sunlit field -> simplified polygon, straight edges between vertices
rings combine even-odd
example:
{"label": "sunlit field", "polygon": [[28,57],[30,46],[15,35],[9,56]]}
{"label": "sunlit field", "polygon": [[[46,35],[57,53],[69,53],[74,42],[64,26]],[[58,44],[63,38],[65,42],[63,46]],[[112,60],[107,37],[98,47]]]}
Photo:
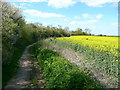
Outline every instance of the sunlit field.
{"label": "sunlit field", "polygon": [[98,0],[93,0],[94,3],[87,0],[86,1],[82,0],[63,0],[61,3],[61,0],[55,0],[53,3],[53,0],[26,0],[21,0],[17,0],[18,2],[10,0],[0,0],[1,12],[2,12],[1,17],[1,23],[0,27],[1,29],[0,34],[1,38],[1,42],[0,48],[2,60],[1,65],[2,72],[1,79],[2,89],[16,88],[20,89],[24,88],[25,89],[52,89],[56,88],[67,89],[73,90],[79,88],[82,90],[86,90],[95,88],[118,88],[118,74],[120,59],[119,60],[120,55],[119,40],[120,38],[118,34],[118,25],[117,20],[118,20],[116,16],[118,12],[116,11],[117,7],[111,4],[118,3],[116,0],[113,1],[108,0],[98,4]]}
{"label": "sunlit field", "polygon": [[118,76],[118,64],[119,60],[118,57],[119,59],[118,52],[119,52],[118,47],[118,37],[114,37],[100,36],[73,36],[69,37],[63,37],[57,38],[51,42],[58,44],[59,46],[68,47],[76,51],[81,53],[87,57],[88,58],[87,62],[93,63],[91,64],[102,72],[106,73],[108,75],[112,75],[112,76],[117,78]]}
{"label": "sunlit field", "polygon": [[101,36],[103,37],[99,36],[71,36],[73,37],[69,37],[65,38],[67,37],[61,38],[56,38],[59,40],[65,41],[76,44],[79,44],[85,47],[87,46],[88,47],[91,49],[93,49],[101,51],[108,51],[110,53],[115,54],[113,55],[118,56],[118,37],[105,37]]}

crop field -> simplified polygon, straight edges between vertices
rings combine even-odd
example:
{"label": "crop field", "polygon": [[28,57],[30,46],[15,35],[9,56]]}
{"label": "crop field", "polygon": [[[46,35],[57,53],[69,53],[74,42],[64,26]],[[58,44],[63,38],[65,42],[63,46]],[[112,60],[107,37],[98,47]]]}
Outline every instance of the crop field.
{"label": "crop field", "polygon": [[[117,17],[116,17],[117,13],[115,9],[116,7],[109,8],[110,10],[104,9],[102,8],[104,12],[109,12],[105,13],[98,12],[100,8],[89,8],[95,6],[104,6],[101,4],[105,4],[105,8],[109,7],[109,2],[110,4],[114,3],[109,1],[107,2],[96,4],[97,0],[93,0],[96,2],[94,3],[90,2],[83,2],[83,0],[64,0],[61,4],[61,0],[56,0],[56,2],[52,2],[52,0],[43,0],[42,2],[32,3],[35,0],[30,0],[27,2],[9,2],[6,0],[0,0],[1,10],[2,14],[1,15],[1,21],[2,25],[0,25],[2,29],[0,32],[1,37],[0,48],[2,60],[1,65],[1,86],[3,90],[11,88],[30,89],[52,89],[56,88],[67,89],[73,90],[79,88],[85,90],[96,88],[116,88],[120,87],[118,83],[120,73],[118,72],[119,68],[120,58],[119,38],[118,32]],[[113,11],[116,14],[112,15]],[[23,7],[17,7],[21,5]],[[84,12],[89,12],[85,14]],[[83,13],[83,9],[84,7],[84,11]]]}
{"label": "crop field", "polygon": [[64,41],[67,42],[65,41],[72,43],[82,45],[83,47],[87,47],[86,46],[90,48],[91,49],[102,51],[109,51],[107,52],[114,54],[112,55],[118,56],[118,37],[108,37],[94,36],[74,36],[72,37],[62,38],[58,38],[56,39]]}
{"label": "crop field", "polygon": [[87,61],[91,63],[93,63],[91,64],[102,72],[106,73],[106,74],[115,77],[113,78],[117,78],[118,76],[118,65],[119,59],[118,59],[119,57],[118,52],[119,54],[118,43],[118,37],[113,37],[97,36],[72,36],[70,37],[63,37],[57,38],[54,40],[50,42],[52,42],[58,44],[60,46],[68,47],[69,48],[73,49],[78,52],[82,53],[87,56],[88,60]]}

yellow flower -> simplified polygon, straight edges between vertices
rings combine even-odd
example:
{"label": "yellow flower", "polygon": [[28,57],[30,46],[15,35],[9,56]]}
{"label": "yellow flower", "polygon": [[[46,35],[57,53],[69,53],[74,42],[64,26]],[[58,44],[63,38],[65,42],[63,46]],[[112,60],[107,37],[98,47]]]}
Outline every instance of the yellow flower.
{"label": "yellow flower", "polygon": [[72,43],[81,45],[82,46],[87,46],[92,49],[98,50],[107,51],[114,54],[116,56],[118,56],[118,38],[120,38],[120,37],[107,37],[101,36],[103,37],[99,36],[71,36],[73,37],[68,37],[56,38],[59,40]]}

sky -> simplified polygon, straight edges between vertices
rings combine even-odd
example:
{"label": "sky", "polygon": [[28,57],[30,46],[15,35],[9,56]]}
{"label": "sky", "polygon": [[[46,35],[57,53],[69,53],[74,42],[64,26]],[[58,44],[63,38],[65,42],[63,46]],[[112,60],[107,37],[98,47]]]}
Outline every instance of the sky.
{"label": "sky", "polygon": [[27,23],[37,23],[35,22],[41,23],[45,26],[49,25],[56,26],[61,25],[64,29],[66,26],[69,27],[70,32],[72,30],[77,30],[75,29],[79,28],[83,29],[83,31],[87,28],[89,28],[90,29],[92,34],[96,34],[96,35],[100,34],[109,35],[118,35],[118,1],[120,0],[6,0],[8,1],[14,5],[18,7],[22,10],[23,15]]}

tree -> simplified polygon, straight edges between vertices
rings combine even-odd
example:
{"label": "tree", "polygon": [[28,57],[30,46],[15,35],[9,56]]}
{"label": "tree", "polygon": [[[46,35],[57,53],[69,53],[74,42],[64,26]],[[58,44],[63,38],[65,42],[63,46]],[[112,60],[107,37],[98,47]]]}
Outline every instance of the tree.
{"label": "tree", "polygon": [[65,27],[64,30],[69,31],[69,27]]}
{"label": "tree", "polygon": [[62,29],[62,26],[60,25],[57,26],[59,27],[57,28]]}
{"label": "tree", "polygon": [[90,34],[91,30],[88,28],[86,28],[85,31],[86,33]]}
{"label": "tree", "polygon": [[19,9],[19,8],[16,7],[12,5],[7,2],[3,1],[0,2],[0,3],[2,14],[2,45],[3,43],[2,47],[3,55],[2,53],[3,61],[2,63],[7,64],[11,63],[10,62],[9,59],[10,59],[14,51],[14,45],[19,38],[20,36],[20,31],[21,33],[23,23],[21,22],[23,22],[22,19],[22,15]]}
{"label": "tree", "polygon": [[77,31],[82,32],[82,29],[81,28],[77,28]]}

